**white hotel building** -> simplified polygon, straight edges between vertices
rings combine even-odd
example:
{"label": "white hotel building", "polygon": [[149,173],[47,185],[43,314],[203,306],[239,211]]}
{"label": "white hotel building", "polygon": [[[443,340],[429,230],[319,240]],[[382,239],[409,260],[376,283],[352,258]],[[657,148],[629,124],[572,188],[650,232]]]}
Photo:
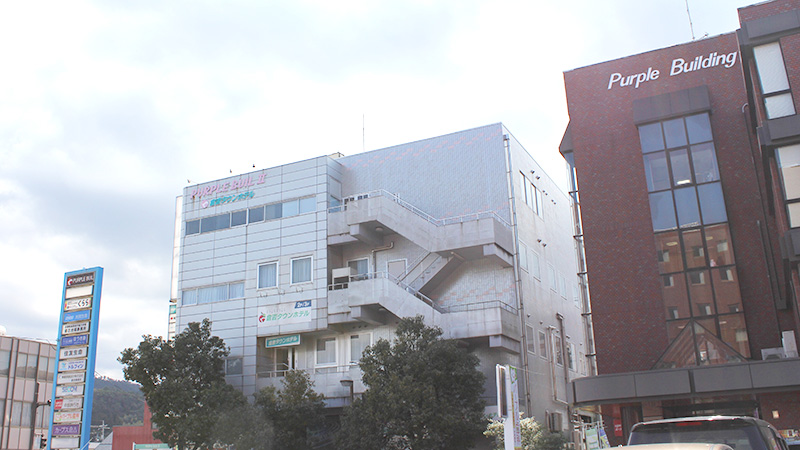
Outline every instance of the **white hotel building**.
{"label": "white hotel building", "polygon": [[582,281],[580,231],[573,218],[573,199],[561,191],[501,123],[429,139],[349,156],[329,155],[187,187],[177,202],[172,301],[175,306],[171,331],[184,329],[188,323],[210,318],[213,330],[232,350],[227,366],[227,381],[249,395],[268,385],[278,386],[286,369],[306,369],[332,409],[350,402],[350,379],[356,395],[364,390],[357,364],[363,349],[380,338],[392,339],[398,318],[419,315],[444,330],[444,337],[458,339],[478,356],[487,379],[484,398],[488,407],[496,404],[494,365],[507,363],[522,369],[527,376],[520,385],[520,409],[563,430],[568,424],[566,389],[568,380],[593,372],[590,328],[585,285]]}

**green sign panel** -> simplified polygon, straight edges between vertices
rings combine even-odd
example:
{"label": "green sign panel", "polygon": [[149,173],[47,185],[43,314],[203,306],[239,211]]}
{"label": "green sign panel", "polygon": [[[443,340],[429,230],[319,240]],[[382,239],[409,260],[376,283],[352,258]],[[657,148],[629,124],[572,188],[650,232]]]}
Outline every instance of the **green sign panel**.
{"label": "green sign panel", "polygon": [[297,335],[292,335],[266,339],[266,348],[280,347],[285,346],[300,345],[300,334],[295,334]]}

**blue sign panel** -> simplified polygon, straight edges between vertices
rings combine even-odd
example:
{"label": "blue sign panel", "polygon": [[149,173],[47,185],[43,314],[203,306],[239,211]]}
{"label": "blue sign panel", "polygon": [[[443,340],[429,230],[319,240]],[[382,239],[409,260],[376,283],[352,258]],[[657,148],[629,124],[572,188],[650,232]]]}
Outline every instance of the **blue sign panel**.
{"label": "blue sign panel", "polygon": [[63,347],[77,345],[87,345],[89,340],[89,334],[83,334],[85,335],[80,335],[63,337],[61,341],[61,346]]}
{"label": "blue sign panel", "polygon": [[[102,290],[103,268],[97,267],[65,274],[60,306],[61,316],[59,327],[55,382],[53,386],[52,404],[50,413],[49,436],[48,443],[57,443],[57,448],[85,448],[89,445],[94,385],[94,379],[100,300]],[[55,414],[56,405],[64,406],[65,402],[78,406],[75,410],[70,410],[68,414]]]}
{"label": "blue sign panel", "polygon": [[65,313],[62,322],[65,323],[79,321],[89,320],[91,317],[91,310],[86,310],[82,311]]}

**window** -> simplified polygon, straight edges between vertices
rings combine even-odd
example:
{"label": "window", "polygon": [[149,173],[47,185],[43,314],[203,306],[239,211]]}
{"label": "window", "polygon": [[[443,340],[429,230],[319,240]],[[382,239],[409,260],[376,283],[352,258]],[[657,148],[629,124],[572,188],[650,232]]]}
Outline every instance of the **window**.
{"label": "window", "polygon": [[228,358],[225,362],[225,375],[241,375],[243,372],[243,362],[242,358]]}
{"label": "window", "polygon": [[369,272],[369,260],[370,259],[366,258],[359,259],[348,261],[348,266],[352,269],[355,274],[357,280],[366,279],[366,276]]}
{"label": "window", "polygon": [[563,367],[564,361],[563,356],[562,341],[561,337],[553,334],[553,351],[556,364]]}
{"label": "window", "polygon": [[247,210],[241,210],[243,211],[238,211],[231,213],[231,222],[230,226],[233,227],[243,225],[247,223]]}
{"label": "window", "polygon": [[543,209],[542,192],[537,189],[534,187],[532,187],[532,190],[535,194],[536,206],[535,210],[538,216],[543,218]]}
{"label": "window", "polygon": [[556,273],[554,268],[552,265],[548,265],[548,276],[550,283],[550,289],[554,291],[557,291],[557,284]]}
{"label": "window", "polygon": [[540,330],[538,333],[539,353],[540,357],[546,358],[548,357],[547,342],[546,334],[545,332]]}
{"label": "window", "polygon": [[520,268],[526,271],[528,271],[528,259],[527,252],[528,254],[528,249],[526,245],[520,242],[519,251],[519,260]]}
{"label": "window", "polygon": [[766,112],[768,119],[772,119],[795,114],[790,87],[784,64],[781,48],[777,41],[769,44],[758,46],[753,49],[754,57],[764,99]]}
{"label": "window", "polygon": [[576,351],[575,344],[571,342],[567,344],[568,364],[569,369],[575,371],[576,367],[576,363],[575,359],[576,355]]}
{"label": "window", "polygon": [[672,275],[666,275],[662,277],[664,287],[673,287],[674,285],[674,279]]}
{"label": "window", "polygon": [[244,298],[244,282],[237,283],[232,283],[228,285],[229,291],[228,298],[231,299]]}
{"label": "window", "polygon": [[310,212],[314,212],[316,209],[316,199],[313,197],[309,197],[307,198],[303,198],[298,200],[299,204],[299,213],[301,214]]}
{"label": "window", "polygon": [[0,375],[6,376],[9,374],[10,362],[10,350],[0,350]]}
{"label": "window", "polygon": [[258,207],[249,209],[249,214],[248,223],[255,223],[264,221],[265,216],[264,211],[265,209],[263,205]]}
{"label": "window", "polygon": [[327,338],[321,338],[316,340],[316,365],[320,366],[331,365],[336,365],[336,341],[335,337],[329,337]]}
{"label": "window", "polygon": [[782,182],[784,199],[787,205],[788,219],[790,228],[800,227],[800,144],[775,149],[776,159]]}
{"label": "window", "polygon": [[705,272],[701,271],[691,271],[693,272],[689,272],[689,279],[691,284],[696,285],[700,285],[705,284]]}
{"label": "window", "polygon": [[277,286],[277,270],[278,262],[271,262],[267,263],[258,265],[258,276],[257,285],[258,289],[261,289],[275,287]]}
{"label": "window", "polygon": [[312,258],[310,257],[297,258],[291,260],[291,284],[307,282],[311,281],[312,263]]}
{"label": "window", "polygon": [[526,329],[527,351],[530,353],[535,354],[535,348],[536,346],[535,341],[534,330],[532,326],[526,325]]}
{"label": "window", "polygon": [[371,335],[368,333],[364,333],[360,334],[355,334],[350,336],[350,356],[349,361],[351,365],[358,364],[362,356],[364,351],[371,343]]}
{"label": "window", "polygon": [[221,286],[216,286],[199,288],[197,297],[198,301],[198,304],[203,304],[227,300],[228,290],[228,285],[219,285]]}
{"label": "window", "polygon": [[271,220],[281,218],[283,214],[282,209],[282,203],[277,203],[279,204],[266,205],[266,220]]}
{"label": "window", "polygon": [[541,275],[540,260],[538,253],[532,251],[530,255],[530,265],[531,273],[536,279],[541,279]]}
{"label": "window", "polygon": [[200,221],[199,219],[197,220],[187,221],[186,224],[186,229],[185,234],[188,235],[199,234],[200,232]]}
{"label": "window", "polygon": [[197,304],[197,289],[192,289],[190,290],[184,290],[182,293],[182,306],[193,305]]}
{"label": "window", "polygon": [[567,295],[566,280],[563,274],[559,273],[559,283],[558,287],[559,289],[559,293],[562,297],[566,299]]}

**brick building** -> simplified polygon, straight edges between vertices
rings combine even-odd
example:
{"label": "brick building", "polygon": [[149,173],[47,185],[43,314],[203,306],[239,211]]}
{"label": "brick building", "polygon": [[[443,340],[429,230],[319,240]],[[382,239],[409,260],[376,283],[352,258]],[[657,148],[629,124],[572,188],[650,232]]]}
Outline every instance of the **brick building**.
{"label": "brick building", "polygon": [[[622,443],[632,423],[655,418],[713,414],[755,415],[772,421],[779,429],[800,429],[800,362],[797,358],[797,239],[792,241],[800,221],[797,187],[797,150],[790,144],[800,141],[797,123],[787,82],[762,95],[757,88],[758,73],[753,62],[754,47],[780,39],[786,58],[786,72],[800,77],[796,67],[799,1],[771,1],[740,10],[743,30],[572,70],[564,73],[570,119],[560,150],[573,167],[573,193],[582,218],[588,276],[591,282],[598,376],[576,380],[570,388],[575,405],[601,405],[612,443]],[[782,115],[767,120],[763,104]],[[770,64],[776,62],[774,46],[769,48]],[[768,141],[771,132],[781,137]]]}

